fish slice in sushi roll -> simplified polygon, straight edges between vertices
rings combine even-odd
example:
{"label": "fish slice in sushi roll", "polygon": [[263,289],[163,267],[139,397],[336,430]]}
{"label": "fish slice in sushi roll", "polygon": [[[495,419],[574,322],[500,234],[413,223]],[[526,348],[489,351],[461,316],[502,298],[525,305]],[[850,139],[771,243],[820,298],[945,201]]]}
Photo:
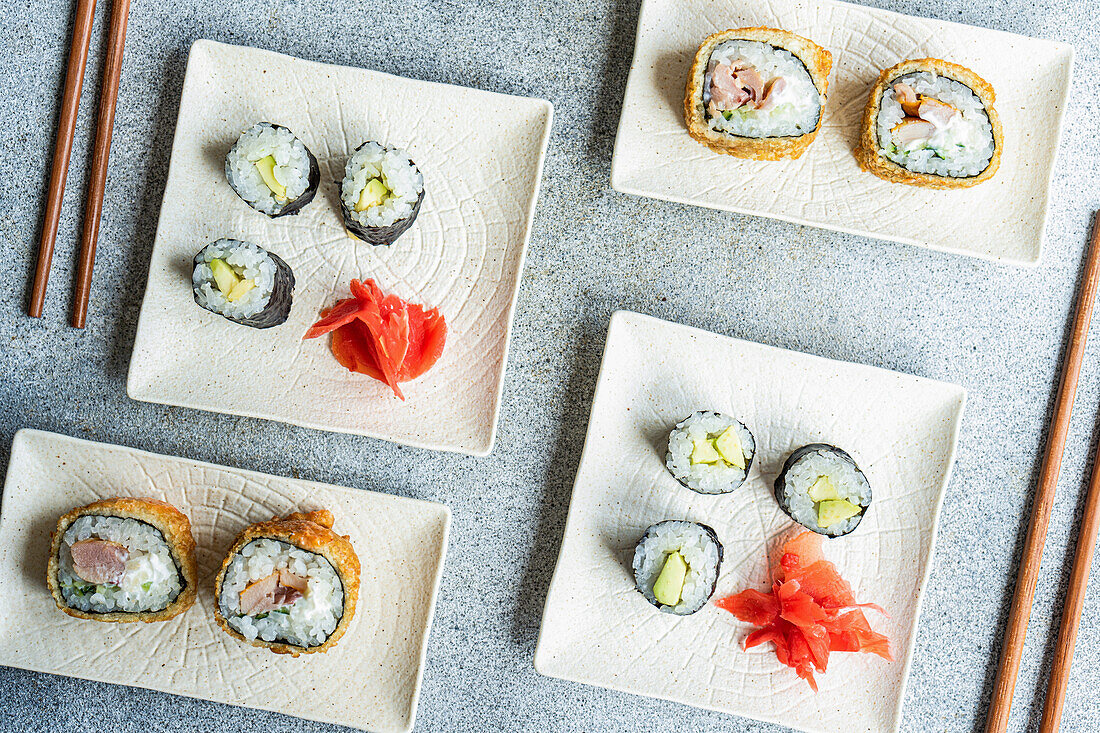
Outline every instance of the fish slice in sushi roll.
{"label": "fish slice in sushi roll", "polygon": [[197,573],[194,542],[189,521],[183,513],[168,503],[154,499],[122,497],[101,500],[72,510],[60,517],[53,536],[46,580],[58,608],[70,616],[105,622],[155,622],[170,619],[186,611],[195,602]]}
{"label": "fish slice in sushi roll", "polygon": [[417,216],[425,195],[423,175],[404,150],[386,147],[376,142],[369,141],[362,144],[350,157],[345,168],[345,176],[341,184],[341,211],[345,226],[351,235],[373,245],[390,245],[411,227]]}
{"label": "fish slice in sushi roll", "polygon": [[305,653],[325,652],[335,644],[346,631],[354,614],[358,596],[360,564],[348,538],[332,531],[333,517],[326,509],[307,513],[297,513],[248,526],[241,532],[225,557],[215,582],[215,617],[218,625],[230,635],[251,645],[294,656]]}
{"label": "fish slice in sushi roll", "polygon": [[760,27],[727,30],[711,35],[699,47],[690,72],[684,102],[685,118],[689,133],[694,139],[716,151],[737,157],[761,160],[795,159],[799,157],[813,141],[821,125],[832,59],[830,52],[807,39],[783,30]]}
{"label": "fish slice in sushi roll", "polygon": [[297,213],[314,198],[320,182],[319,165],[314,155],[288,128],[267,122],[259,122],[244,132],[229,151],[225,161],[225,173],[230,186],[250,207],[273,218]]}
{"label": "fish slice in sushi roll", "polygon": [[815,443],[798,448],[788,457],[774,483],[774,492],[781,509],[794,521],[813,532],[832,537],[843,536],[853,531],[860,523],[872,500],[871,487],[866,477],[848,453],[829,444]]}
{"label": "fish slice in sushi roll", "polygon": [[994,107],[995,93],[991,85],[968,68],[942,60],[929,58],[908,60],[882,71],[871,91],[864,115],[857,158],[862,168],[887,181],[939,189],[970,187],[988,180],[998,171],[1003,145],[1001,122]]}
{"label": "fish slice in sushi roll", "polygon": [[262,329],[280,325],[286,321],[290,313],[295,279],[289,265],[278,256],[250,242],[224,238],[207,245],[194,256],[192,281],[194,298],[198,305],[229,320],[242,325]]}
{"label": "fish slice in sushi roll", "polygon": [[755,454],[755,443],[753,435],[743,423],[714,411],[697,411],[675,426],[669,435],[666,466],[672,475],[685,487],[702,494],[722,494],[732,492],[741,486],[747,477]]}
{"label": "fish slice in sushi roll", "polygon": [[648,601],[663,612],[678,615],[690,615],[701,609],[714,593],[724,549],[714,530],[706,525],[689,521],[667,520],[649,526],[635,548],[633,560],[636,588]]}

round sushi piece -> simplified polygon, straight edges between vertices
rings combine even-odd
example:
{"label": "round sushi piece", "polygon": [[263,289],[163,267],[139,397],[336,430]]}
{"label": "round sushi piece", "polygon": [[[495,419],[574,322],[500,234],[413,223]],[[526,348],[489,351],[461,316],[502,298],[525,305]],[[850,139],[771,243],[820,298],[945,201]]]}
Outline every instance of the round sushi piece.
{"label": "round sushi piece", "polygon": [[859,147],[856,154],[862,168],[887,181],[939,189],[970,187],[988,180],[998,171],[1003,145],[1001,122],[993,106],[996,94],[990,84],[966,67],[938,59],[908,60],[882,71],[872,90],[865,110]]}
{"label": "round sushi piece", "polygon": [[376,142],[368,141],[357,148],[347,162],[341,188],[341,210],[344,224],[351,235],[373,245],[390,245],[411,227],[417,216],[425,195],[423,176],[404,149],[386,147]]}
{"label": "round sushi piece", "polygon": [[750,430],[742,422],[713,411],[697,411],[678,424],[670,433],[666,458],[666,467],[678,481],[686,487],[701,494],[722,494],[734,491],[743,484],[751,467],[755,452],[755,440]]}
{"label": "round sushi piece", "polygon": [[52,541],[47,571],[47,582],[58,608],[70,616],[105,622],[157,622],[175,617],[192,606],[196,597],[197,566],[190,522],[184,514],[168,503],[153,498],[107,498],[75,509],[60,517]]}
{"label": "round sushi piece", "polygon": [[837,447],[821,443],[814,443],[799,448],[789,456],[774,483],[775,496],[782,510],[794,521],[813,532],[832,537],[842,536],[851,532],[858,526],[871,502],[872,494],[869,482],[850,455]]}
{"label": "round sushi piece", "polygon": [[297,513],[248,526],[241,532],[225,557],[215,581],[215,617],[219,626],[230,635],[251,645],[294,656],[305,653],[324,652],[336,644],[351,622],[358,598],[360,564],[348,538],[332,532],[333,516],[326,509],[305,513]]}
{"label": "round sushi piece", "polygon": [[259,122],[243,132],[226,156],[225,173],[231,188],[252,208],[271,217],[296,214],[315,197],[320,181],[319,165],[314,155],[288,128],[267,122]]}
{"label": "round sushi piece", "polygon": [[714,592],[723,555],[723,548],[714,530],[707,525],[686,521],[666,520],[650,526],[636,546],[633,559],[636,588],[649,601],[663,612],[678,615],[690,615],[701,609],[708,601]]}
{"label": "round sushi piece", "polygon": [[280,325],[286,321],[290,313],[295,279],[290,267],[280,257],[250,242],[224,238],[206,246],[195,255],[193,262],[193,290],[195,302],[200,306],[238,324],[261,329]]}
{"label": "round sushi piece", "polygon": [[699,47],[690,72],[684,102],[685,119],[689,133],[694,139],[716,151],[737,157],[761,160],[795,159],[802,155],[815,138],[822,120],[832,59],[829,52],[808,39],[780,29],[754,27],[726,30],[709,36]]}

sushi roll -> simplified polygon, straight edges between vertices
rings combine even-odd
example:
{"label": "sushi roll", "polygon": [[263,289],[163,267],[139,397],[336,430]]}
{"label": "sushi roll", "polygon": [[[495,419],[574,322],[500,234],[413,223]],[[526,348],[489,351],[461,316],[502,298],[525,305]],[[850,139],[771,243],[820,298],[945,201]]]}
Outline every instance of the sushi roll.
{"label": "sushi roll", "polygon": [[334,646],[347,629],[354,614],[358,596],[360,564],[348,538],[332,532],[333,516],[326,510],[297,513],[248,526],[241,532],[225,557],[215,581],[215,619],[226,633],[249,644],[296,657],[304,653],[324,652]]}
{"label": "sushi roll", "polygon": [[836,447],[821,443],[814,443],[799,448],[788,457],[774,483],[775,496],[782,510],[794,521],[813,532],[832,537],[843,536],[853,531],[859,524],[871,503],[872,493],[868,480],[848,453]]}
{"label": "sushi roll", "polygon": [[47,570],[48,587],[59,609],[70,616],[105,622],[157,622],[175,617],[192,606],[196,597],[197,566],[190,522],[182,512],[165,502],[148,498],[109,498],[74,509],[59,518],[52,540]]}
{"label": "sushi roll", "polygon": [[244,132],[229,151],[225,161],[226,178],[233,191],[252,208],[273,218],[297,213],[315,197],[320,181],[319,163],[308,148],[286,127],[266,122],[259,122]]}
{"label": "sushi roll", "polygon": [[756,27],[727,30],[711,35],[700,45],[691,68],[684,101],[685,120],[690,134],[694,139],[716,151],[737,157],[760,160],[797,159],[815,139],[822,119],[833,55],[808,39],[783,30]]}
{"label": "sushi roll", "polygon": [[678,615],[690,615],[701,609],[708,601],[714,592],[723,555],[723,548],[714,530],[706,525],[687,521],[667,520],[649,526],[636,546],[633,559],[636,588],[648,601],[663,612]]}
{"label": "sushi roll", "polygon": [[722,494],[734,491],[744,483],[750,470],[755,452],[754,436],[743,423],[716,412],[699,410],[675,426],[669,435],[666,466],[673,476],[685,487],[702,494]]}
{"label": "sushi roll", "polygon": [[1001,122],[993,106],[995,94],[992,86],[968,68],[938,59],[918,59],[905,61],[881,72],[871,91],[864,115],[857,158],[862,168],[887,181],[939,189],[970,187],[986,181],[998,171],[1003,145]]}
{"label": "sushi roll", "polygon": [[193,262],[193,291],[195,302],[203,308],[241,325],[262,329],[280,325],[286,321],[290,313],[295,279],[290,267],[280,257],[250,242],[224,238],[206,246],[195,255]]}
{"label": "sushi roll", "polygon": [[423,175],[404,150],[386,147],[376,142],[368,141],[355,150],[345,166],[345,176],[341,185],[341,211],[345,226],[351,235],[373,245],[390,245],[411,227],[417,216],[425,195]]}

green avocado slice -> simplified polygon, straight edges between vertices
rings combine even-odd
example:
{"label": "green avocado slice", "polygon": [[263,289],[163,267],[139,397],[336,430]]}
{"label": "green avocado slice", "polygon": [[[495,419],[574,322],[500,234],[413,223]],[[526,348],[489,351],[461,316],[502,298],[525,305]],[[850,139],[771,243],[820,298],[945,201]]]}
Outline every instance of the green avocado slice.
{"label": "green avocado slice", "polygon": [[674,606],[680,602],[688,567],[683,557],[679,551],[674,551],[667,556],[663,567],[653,587],[654,596],[659,603],[666,606]]}
{"label": "green avocado slice", "polygon": [[743,447],[739,436],[736,427],[731,425],[714,441],[714,446],[723,459],[728,463],[740,469],[744,470],[746,466],[746,460]]}
{"label": "green avocado slice", "polygon": [[355,207],[355,211],[362,211],[378,205],[382,203],[392,195],[392,191],[383,182],[380,178],[372,178],[365,186]]}
{"label": "green avocado slice", "polygon": [[818,525],[825,529],[833,525],[846,520],[860,513],[861,507],[846,500],[840,499],[831,499],[820,502],[817,506]]}
{"label": "green avocado slice", "polygon": [[212,271],[215,282],[220,292],[227,297],[242,280],[225,260],[218,258],[214,258],[208,263]]}
{"label": "green avocado slice", "polygon": [[276,164],[274,157],[269,155],[255,162],[255,165],[265,184],[272,192],[276,198],[285,201],[287,197],[286,187],[281,184],[276,178],[273,170]]}
{"label": "green avocado slice", "polygon": [[695,464],[703,463],[710,464],[716,463],[722,460],[722,456],[715,447],[712,441],[708,439],[703,439],[694,443],[693,449],[690,458],[690,463]]}

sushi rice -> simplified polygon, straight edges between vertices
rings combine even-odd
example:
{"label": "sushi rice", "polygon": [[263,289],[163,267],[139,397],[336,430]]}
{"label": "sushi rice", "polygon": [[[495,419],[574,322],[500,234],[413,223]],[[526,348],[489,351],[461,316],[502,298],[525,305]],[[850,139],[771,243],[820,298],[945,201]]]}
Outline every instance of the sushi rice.
{"label": "sushi rice", "polygon": [[[912,172],[951,177],[970,177],[978,175],[987,168],[994,153],[994,137],[990,121],[981,100],[970,88],[958,81],[926,71],[900,76],[888,85],[882,97],[876,125],[879,154]],[[892,130],[906,117],[894,90],[894,84],[906,83],[919,95],[930,97],[953,106],[959,111],[945,127],[938,127],[933,137],[898,146],[893,139]]]}
{"label": "sushi rice", "polygon": [[[697,411],[676,426],[669,435],[666,467],[681,484],[699,493],[708,494],[719,494],[731,492],[741,486],[747,478],[755,452],[755,443],[753,435],[745,425],[734,419],[713,411]],[[691,458],[696,443],[716,438],[731,426],[735,427],[746,463],[744,469],[722,460],[712,463],[692,463]]]}
{"label": "sushi rice", "polygon": [[[341,196],[344,213],[360,225],[368,227],[387,227],[412,216],[424,188],[424,177],[404,150],[385,147],[376,142],[371,141],[360,146],[349,159],[345,168],[345,176],[341,185]],[[354,210],[369,181],[378,177],[391,193],[382,203],[359,211]]]}
{"label": "sushi rice", "polygon": [[713,51],[704,80],[703,91],[704,107],[710,102],[711,74],[718,64],[730,64],[740,61],[752,67],[767,81],[781,77],[786,80],[786,85],[777,95],[772,106],[764,111],[747,106],[731,111],[728,121],[723,114],[715,115],[708,113],[708,123],[712,129],[736,136],[754,138],[802,136],[816,129],[822,113],[822,99],[804,63],[789,51],[760,41],[742,40],[731,40],[720,44]]}
{"label": "sushi rice", "polygon": [[[817,533],[835,537],[850,533],[860,523],[872,498],[871,487],[866,477],[848,454],[836,448],[823,444],[812,444],[794,452],[776,480],[776,495],[781,507],[795,522]],[[809,489],[822,477],[827,477],[841,499],[860,507],[860,513],[827,527],[820,526],[814,500],[809,494]]]}
{"label": "sushi rice", "polygon": [[[90,514],[79,517],[65,530],[60,549],[58,571],[58,584],[64,602],[72,608],[91,613],[125,612],[130,613],[161,611],[173,602],[182,590],[181,575],[162,532],[149,524],[133,518]],[[124,545],[129,552],[125,573],[119,585],[91,584],[75,574],[70,547],[77,542],[89,539],[101,539]]]}
{"label": "sushi rice", "polygon": [[[274,216],[301,197],[310,189],[311,155],[305,145],[287,128],[263,122],[254,125],[243,133],[227,155],[225,165],[226,176],[233,190],[252,207],[263,213]],[[275,179],[286,188],[286,198],[280,201],[264,181],[255,163],[270,155],[276,160],[272,172]]]}
{"label": "sushi rice", "polygon": [[[666,520],[650,526],[636,546],[632,562],[637,590],[651,603],[663,612],[678,615],[690,615],[702,608],[713,594],[719,573],[723,550],[713,529],[705,525],[688,521]],[[654,588],[669,556],[672,552],[679,552],[688,566],[682,589],[680,602],[672,606],[664,605],[657,600]]]}
{"label": "sushi rice", "polygon": [[[250,641],[258,639],[269,642],[282,641],[299,647],[308,647],[322,645],[336,628],[343,615],[344,593],[342,584],[336,571],[326,558],[285,542],[262,537],[246,544],[231,561],[226,571],[218,602],[222,614],[232,628]],[[269,612],[248,616],[241,613],[240,594],[251,583],[271,575],[275,570],[285,570],[307,579],[307,589],[302,597],[292,603]]]}

